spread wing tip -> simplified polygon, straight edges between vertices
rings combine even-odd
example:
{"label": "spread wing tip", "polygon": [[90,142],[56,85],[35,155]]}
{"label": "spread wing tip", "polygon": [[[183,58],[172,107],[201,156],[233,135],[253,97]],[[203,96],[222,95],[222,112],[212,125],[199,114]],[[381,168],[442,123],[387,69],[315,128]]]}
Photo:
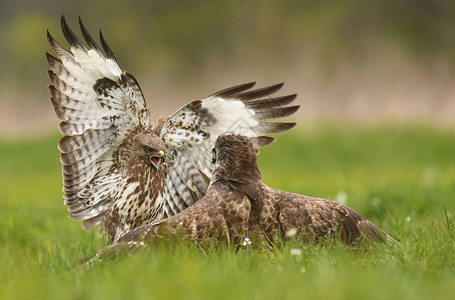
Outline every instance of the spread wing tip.
{"label": "spread wing tip", "polygon": [[254,147],[257,148],[259,148],[264,147],[273,143],[276,139],[272,137],[264,136],[259,136],[261,137],[256,137],[250,138],[251,142],[252,142]]}
{"label": "spread wing tip", "polygon": [[109,58],[115,61],[117,64],[118,66],[118,62],[113,52],[105,40],[101,30],[99,31],[99,35],[102,47],[103,48],[107,58]]}
{"label": "spread wing tip", "polygon": [[49,53],[47,52],[45,52],[45,55],[48,62],[50,66],[54,65],[56,61],[61,63],[61,61],[60,60]]}
{"label": "spread wing tip", "polygon": [[99,47],[95,41],[89,33],[82,21],[81,17],[79,15],[79,26],[85,41],[91,49],[95,49],[100,52],[100,51]]}
{"label": "spread wing tip", "polygon": [[257,110],[258,115],[260,119],[272,119],[286,117],[291,115],[295,113],[300,107],[300,105],[296,105],[296,106],[283,107],[263,109],[264,110]]}
{"label": "spread wing tip", "polygon": [[246,105],[251,108],[256,109],[272,108],[285,106],[294,102],[297,97],[297,94],[294,94],[290,95],[282,96],[278,97],[270,98],[255,100],[245,101]]}
{"label": "spread wing tip", "polygon": [[234,95],[234,98],[241,99],[239,100],[246,101],[256,99],[263,97],[269,96],[274,93],[278,91],[284,86],[284,82],[280,83],[251,91],[248,91]]}
{"label": "spread wing tip", "polygon": [[51,44],[53,43],[51,42],[55,40],[51,34],[50,34],[49,30],[46,30],[46,36],[50,44]]}
{"label": "spread wing tip", "polygon": [[47,31],[47,39],[53,50],[58,54],[66,53],[66,51],[64,49],[55,39],[50,33],[48,29]]}
{"label": "spread wing tip", "polygon": [[63,14],[61,17],[61,25],[62,31],[65,37],[65,38],[71,46],[78,48],[85,48],[81,42],[74,33],[69,26]]}
{"label": "spread wing tip", "polygon": [[264,134],[271,133],[277,133],[289,130],[296,126],[297,124],[296,122],[292,122],[286,123],[282,122],[284,123],[262,123],[259,125],[260,129]]}
{"label": "spread wing tip", "polygon": [[252,88],[256,83],[257,82],[251,82],[243,84],[242,84],[224,89],[213,94],[208,97],[212,97],[215,96],[219,97],[226,98],[237,94],[245,91]]}

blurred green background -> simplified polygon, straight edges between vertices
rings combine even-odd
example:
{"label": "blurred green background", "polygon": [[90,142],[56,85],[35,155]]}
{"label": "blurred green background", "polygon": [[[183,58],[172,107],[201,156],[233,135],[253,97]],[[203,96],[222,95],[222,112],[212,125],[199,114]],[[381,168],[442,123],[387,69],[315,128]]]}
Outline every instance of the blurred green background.
{"label": "blurred green background", "polygon": [[422,121],[440,124],[453,124],[455,109],[455,2],[446,0],[423,1],[401,0],[363,1],[359,0],[339,1],[121,1],[61,1],[1,0],[0,5],[0,58],[2,71],[0,75],[0,133],[8,136],[45,130],[55,129],[56,120],[48,102],[45,51],[51,51],[44,36],[47,28],[65,46],[59,26],[59,18],[62,13],[78,33],[77,20],[79,15],[95,37],[101,27],[123,69],[133,73],[141,84],[154,118],[162,114],[167,115],[188,101],[204,97],[220,89],[243,82],[257,81],[260,86],[286,81],[285,92],[299,92],[298,102],[303,105],[298,117],[310,122],[358,120],[363,121]]}

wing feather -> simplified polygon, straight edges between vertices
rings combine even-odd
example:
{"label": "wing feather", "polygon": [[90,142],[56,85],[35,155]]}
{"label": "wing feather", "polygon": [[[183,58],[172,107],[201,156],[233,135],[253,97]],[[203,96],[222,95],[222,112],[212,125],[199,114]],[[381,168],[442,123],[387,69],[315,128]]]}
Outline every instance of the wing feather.
{"label": "wing feather", "polygon": [[351,208],[331,200],[322,199],[275,190],[267,188],[276,200],[280,208],[279,220],[283,229],[287,231],[293,228],[304,232],[313,240],[334,236],[341,238],[342,241],[348,244],[355,244],[361,239],[365,238],[378,241],[393,240],[387,233],[366,219],[360,214]]}
{"label": "wing feather", "polygon": [[[61,139],[58,144],[58,148],[63,154],[71,152],[81,148],[91,146],[89,147],[97,148],[101,145],[114,139],[114,130],[97,130],[95,131],[85,131],[82,135],[76,136],[66,136]],[[86,142],[90,140],[90,144]]]}
{"label": "wing feather", "polygon": [[79,18],[79,26],[83,35],[84,39],[89,47],[89,49],[94,49],[98,52],[101,53],[101,51],[99,47],[92,37],[91,36],[83,23],[80,17]]}
{"label": "wing feather", "polygon": [[256,83],[255,82],[251,82],[249,83],[243,84],[232,87],[227,88],[217,92],[207,97],[209,98],[215,96],[221,97],[223,98],[227,98],[233,95],[238,94],[242,92],[252,88]]}
{"label": "wing feather", "polygon": [[184,200],[183,201],[182,205],[188,207],[193,204],[199,199],[193,199],[193,195],[185,184],[182,179],[178,174],[176,169],[172,168],[169,170],[169,174],[168,178],[170,178],[172,182],[173,186],[173,188],[177,191],[177,195],[180,199]]}
{"label": "wing feather", "polygon": [[245,92],[234,95],[232,96],[234,97],[241,100],[245,101],[252,100],[265,97],[269,97],[272,94],[278,91],[283,87],[284,83],[280,83],[274,85],[258,89]]}
{"label": "wing feather", "polygon": [[256,112],[258,116],[258,118],[263,119],[269,119],[285,117],[289,116],[293,114],[298,110],[300,106],[288,106],[290,107],[270,108],[264,109],[260,109],[256,110]]}
{"label": "wing feather", "polygon": [[291,103],[296,99],[297,95],[298,94],[295,94],[291,95],[279,97],[271,98],[257,100],[253,100],[247,101],[249,107],[253,109],[271,108],[278,107],[282,107]]}
{"label": "wing feather", "polygon": [[[192,203],[191,192],[201,195],[205,194],[208,185],[193,183],[197,182],[201,183],[212,175],[214,167],[212,160],[212,152],[217,136],[227,132],[233,132],[242,134],[252,138],[255,147],[261,147],[272,143],[274,139],[263,135],[280,132],[290,129],[296,125],[295,123],[279,122],[272,123],[267,120],[289,116],[296,112],[300,106],[285,106],[295,101],[296,95],[290,95],[273,98],[272,95],[283,87],[282,83],[258,89],[250,90],[256,84],[252,82],[228,88],[213,94],[203,100],[194,101],[180,109],[166,121],[161,132],[161,137],[168,148],[177,151],[168,151],[170,155],[168,166],[169,171],[166,179],[169,185],[165,199],[171,202],[164,205],[168,215],[177,213]],[[183,171],[181,167],[181,157],[187,157],[189,164]],[[191,179],[192,184],[187,184],[188,180],[187,176],[189,172],[194,175]],[[174,183],[174,191],[170,183]]]}
{"label": "wing feather", "polygon": [[172,199],[180,199],[180,198],[170,179],[166,177],[165,182],[165,199],[166,203],[165,208],[165,212],[167,216],[171,216],[178,213],[186,208],[185,206],[186,204],[182,201],[175,201]]}
{"label": "wing feather", "polygon": [[56,56],[46,53],[46,57],[50,67],[48,74],[52,84],[49,88],[51,96],[50,101],[58,118],[62,121],[58,127],[64,136],[59,143],[64,181],[64,198],[72,220],[85,220],[82,227],[89,229],[98,224],[102,219],[107,209],[111,206],[113,198],[126,182],[123,172],[123,167],[119,161],[118,153],[124,142],[136,132],[149,129],[150,125],[149,113],[142,93],[136,81],[132,75],[121,70],[113,53],[102,36],[100,37],[104,55],[79,18],[79,24],[85,44],[79,39],[62,16],[61,23],[64,36],[70,47],[69,51],[64,48],[47,31],[47,38]]}

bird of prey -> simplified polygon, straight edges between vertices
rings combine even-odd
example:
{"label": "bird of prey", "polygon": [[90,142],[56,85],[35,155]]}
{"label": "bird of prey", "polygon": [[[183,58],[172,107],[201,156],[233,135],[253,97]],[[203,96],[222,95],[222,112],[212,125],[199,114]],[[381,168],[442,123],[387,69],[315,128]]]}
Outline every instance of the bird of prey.
{"label": "bird of prey", "polygon": [[187,209],[167,219],[136,228],[119,239],[118,243],[102,250],[97,254],[98,258],[108,257],[108,254],[114,254],[120,250],[141,248],[159,240],[170,240],[176,235],[201,243],[217,241],[223,241],[234,246],[242,244],[247,240],[260,245],[271,246],[277,242],[298,238],[306,244],[329,238],[339,238],[344,244],[355,245],[362,241],[394,241],[389,234],[376,226],[353,209],[337,202],[273,189],[261,182],[262,176],[257,164],[256,156],[258,152],[249,138],[235,134],[225,134],[217,138],[214,153],[216,166],[207,192],[203,198]]}
{"label": "bird of prey", "polygon": [[263,135],[287,130],[294,127],[296,123],[272,122],[268,120],[292,115],[300,106],[288,106],[295,100],[296,95],[272,97],[284,84],[279,84],[251,91],[255,83],[247,83],[222,90],[202,100],[197,100],[185,105],[168,118],[159,118],[155,124],[151,123],[147,106],[139,85],[132,75],[121,70],[113,53],[100,32],[101,49],[78,19],[84,42],[75,36],[62,15],[61,24],[63,33],[70,46],[69,50],[64,49],[47,31],[47,37],[56,57],[46,52],[50,68],[48,74],[52,83],[49,87],[52,105],[57,116],[61,121],[59,128],[64,137],[58,142],[63,170],[64,198],[72,220],[83,220],[82,226],[87,231],[100,223],[100,231],[108,231],[109,243],[113,243],[121,236],[139,226],[174,215],[192,205],[205,194],[214,168],[211,152],[217,137],[228,130],[235,129],[250,137],[255,137],[255,148],[270,144],[274,139]]}

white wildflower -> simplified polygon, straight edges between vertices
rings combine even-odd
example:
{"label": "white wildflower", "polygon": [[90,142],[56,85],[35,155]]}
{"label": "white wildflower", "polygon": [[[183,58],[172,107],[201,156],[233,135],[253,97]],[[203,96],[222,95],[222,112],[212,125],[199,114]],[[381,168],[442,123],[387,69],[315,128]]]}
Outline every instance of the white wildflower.
{"label": "white wildflower", "polygon": [[302,274],[306,272],[306,268],[305,267],[301,267],[300,269],[300,273],[302,273]]}
{"label": "white wildflower", "polygon": [[409,216],[407,216],[406,219],[407,222],[410,222],[411,221],[411,217]]}
{"label": "white wildflower", "polygon": [[243,242],[242,244],[244,247],[248,245],[251,245],[251,240],[247,237],[246,237]]}
{"label": "white wildflower", "polygon": [[302,254],[302,250],[297,248],[291,248],[290,250],[290,254],[294,256],[301,256]]}
{"label": "white wildflower", "polygon": [[285,236],[287,237],[291,237],[295,235],[296,235],[297,231],[297,229],[296,228],[293,228],[289,229],[289,230],[285,232]]}
{"label": "white wildflower", "polygon": [[345,191],[342,190],[338,192],[335,199],[336,201],[342,204],[346,204],[347,202],[347,195]]}

